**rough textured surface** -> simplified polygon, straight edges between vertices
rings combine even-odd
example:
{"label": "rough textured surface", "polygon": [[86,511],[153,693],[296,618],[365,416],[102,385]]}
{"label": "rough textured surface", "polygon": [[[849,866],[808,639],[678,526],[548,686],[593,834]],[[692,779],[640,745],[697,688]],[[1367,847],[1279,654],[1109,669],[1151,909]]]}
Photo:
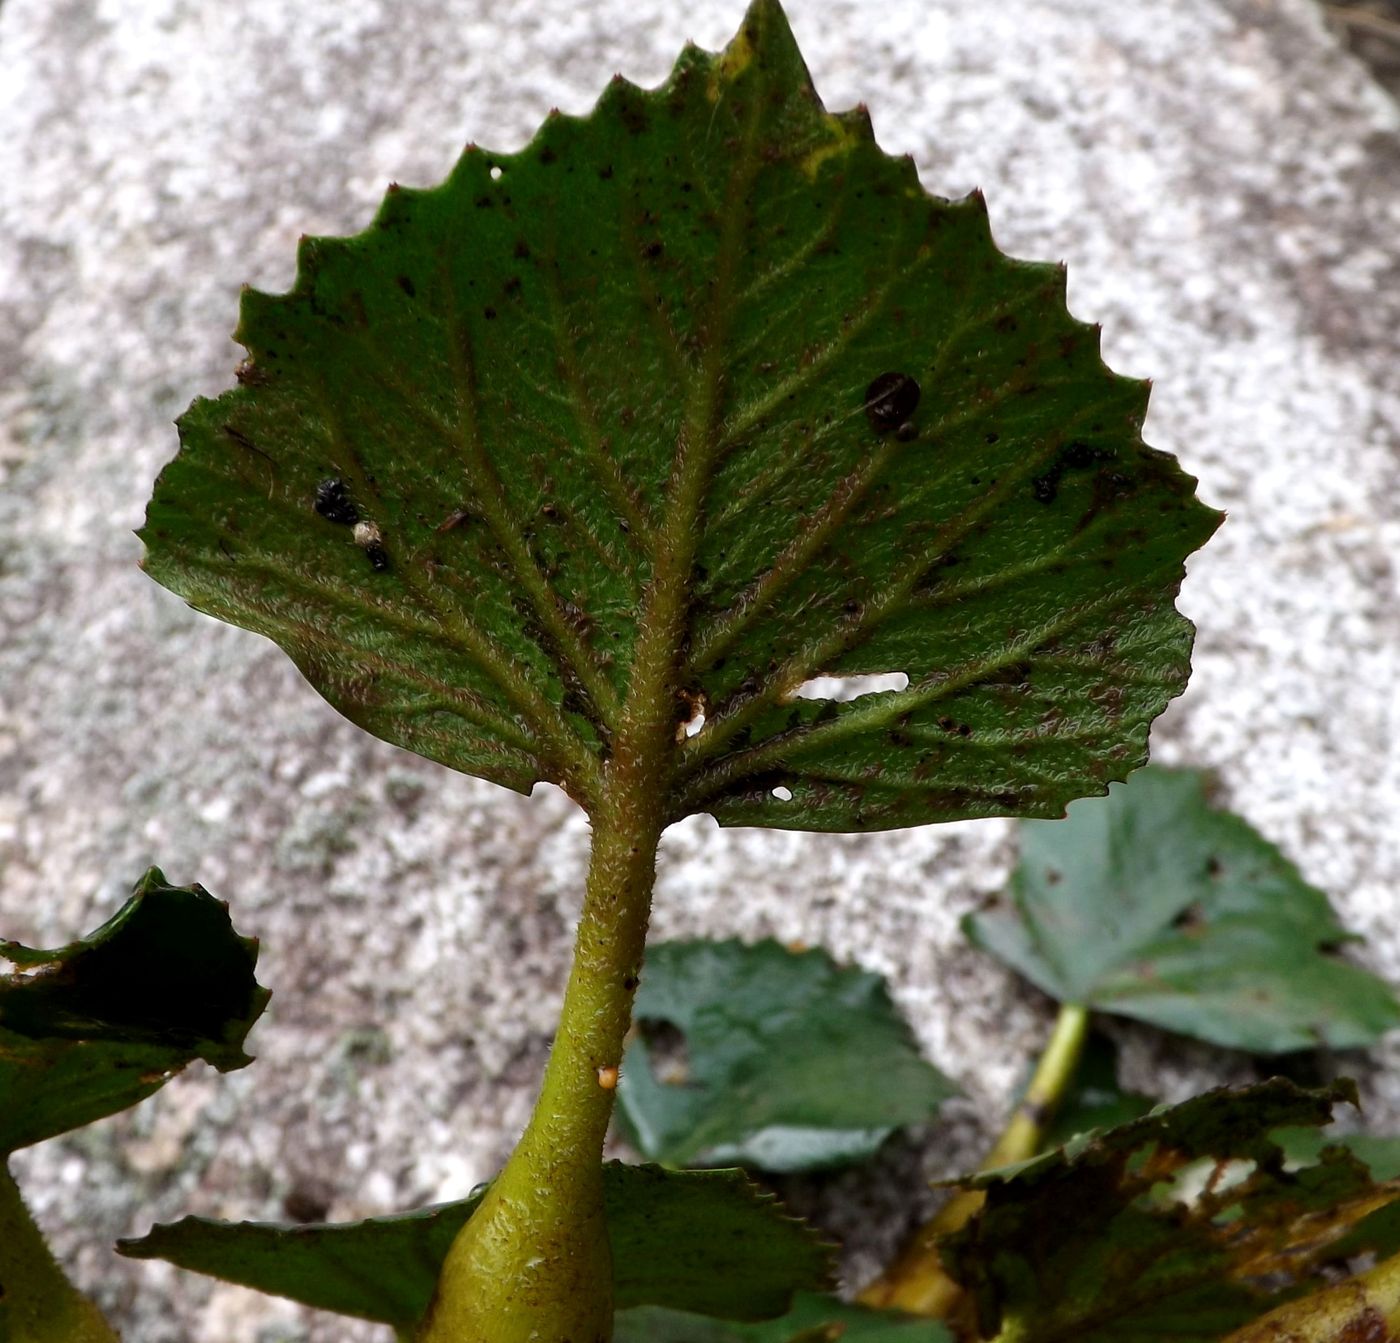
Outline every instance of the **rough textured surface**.
{"label": "rough textured surface", "polygon": [[[382,1335],[107,1255],[110,1239],[187,1210],[221,1216],[350,1216],[460,1195],[494,1169],[526,1114],[561,986],[587,840],[584,821],[558,793],[525,800],[403,756],[336,719],[270,644],[194,616],[137,572],[134,527],[187,400],[230,382],[237,284],[286,287],[298,232],[351,232],[366,223],[387,181],[439,181],[467,136],[503,149],[521,145],[551,105],[583,112],[616,68],[643,84],[660,81],[685,35],[715,48],[739,22],[741,4],[701,0],[681,18],[661,0],[400,3],[203,4],[193,0],[7,0],[0,21],[0,789],[0,913],[6,935],[44,945],[96,925],[151,861],[232,901],[239,928],[264,937],[263,977],[278,993],[251,1043],[260,1063],[231,1079],[194,1071],[135,1113],[22,1155],[17,1170],[66,1255],[139,1343],[368,1340]],[[1148,440],[1177,453],[1231,520],[1193,567],[1181,603],[1201,629],[1194,684],[1158,730],[1158,759],[1215,766],[1225,797],[1289,852],[1367,938],[1355,954],[1400,976],[1400,758],[1387,750],[1400,728],[1400,375],[1392,340],[1400,319],[1400,114],[1338,48],[1308,0],[886,2],[791,0],[791,19],[829,105],[868,101],[883,145],[914,154],[933,191],[986,190],[998,241],[1013,254],[1068,261],[1073,311],[1105,325],[1105,357],[1121,371],[1158,380]],[[972,1160],[1045,1025],[1044,1005],[961,942],[956,920],[1007,871],[1007,827],[993,821],[859,838],[725,831],[693,821],[666,840],[655,931],[801,938],[888,972],[929,1053],[967,1092],[926,1135],[898,1140],[875,1168],[795,1193],[842,1232],[872,1219],[852,1271],[901,1234],[900,1191]],[[1178,1096],[1203,1081],[1250,1075],[1252,1064],[1132,1031],[1128,1070]],[[1400,1047],[1362,1072],[1371,1123],[1400,1128]]]}

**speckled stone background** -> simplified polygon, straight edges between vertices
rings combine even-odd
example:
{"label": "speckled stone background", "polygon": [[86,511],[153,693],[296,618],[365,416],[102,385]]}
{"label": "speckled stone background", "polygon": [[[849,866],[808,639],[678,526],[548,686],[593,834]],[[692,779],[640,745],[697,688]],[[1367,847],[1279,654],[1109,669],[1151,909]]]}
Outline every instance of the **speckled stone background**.
{"label": "speckled stone background", "polygon": [[[176,446],[171,421],[191,397],[229,384],[238,285],[288,286],[297,234],[362,228],[389,180],[426,185],[444,177],[465,140],[517,148],[552,105],[582,113],[616,69],[643,84],[660,82],[685,37],[719,47],[740,21],[741,0],[440,0],[246,0],[7,0],[0,17],[0,932],[53,945],[107,917],[147,863],[211,887],[264,942],[263,977],[277,995],[255,1037],[256,1067],[223,1079],[200,1065],[136,1112],[20,1155],[15,1165],[55,1243],[136,1343],[354,1343],[384,1334],[108,1254],[110,1240],[189,1210],[222,1216],[360,1216],[460,1195],[497,1166],[528,1110],[564,974],[586,846],[586,824],[558,792],[522,799],[382,746],[335,717],[269,643],[194,615],[136,571],[138,526],[151,479]],[[1158,759],[1213,765],[1228,800],[1280,841],[1365,938],[1354,954],[1400,979],[1400,503],[1400,114],[1305,0],[789,0],[794,28],[830,105],[868,101],[883,145],[914,154],[932,191],[986,190],[997,240],[1014,255],[1068,261],[1073,311],[1102,324],[1109,363],[1157,381],[1148,440],[1177,453],[1230,522],[1192,566],[1181,604],[1201,627],[1194,681],[1155,736]],[[920,1179],[971,1162],[1047,1021],[1047,1005],[961,943],[956,920],[1005,875],[1009,828],[997,821],[849,839],[724,831],[697,820],[671,832],[662,856],[655,931],[805,938],[888,973],[930,1056],[966,1089],[935,1127],[895,1143],[872,1169],[793,1194],[853,1241],[856,1275],[903,1232]],[[1173,1092],[1252,1073],[1252,1063],[1126,1030],[1128,1071]],[[1400,1130],[1400,1040],[1361,1070],[1372,1124]]]}

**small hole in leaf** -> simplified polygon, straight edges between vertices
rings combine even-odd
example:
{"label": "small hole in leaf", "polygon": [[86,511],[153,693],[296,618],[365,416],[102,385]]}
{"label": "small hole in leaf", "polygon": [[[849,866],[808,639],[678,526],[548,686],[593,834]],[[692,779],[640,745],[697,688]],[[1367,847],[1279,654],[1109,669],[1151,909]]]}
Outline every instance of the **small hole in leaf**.
{"label": "small hole in leaf", "polygon": [[498,165],[492,165],[489,171],[490,178],[494,181],[499,181],[503,175],[503,169]]}
{"label": "small hole in leaf", "polygon": [[682,703],[682,712],[687,715],[676,725],[675,740],[680,743],[699,734],[705,726],[706,719],[705,698],[702,693],[683,689],[677,694]]}
{"label": "small hole in leaf", "polygon": [[799,686],[795,694],[795,698],[848,701],[872,694],[906,690],[909,685],[909,676],[902,671],[841,677],[831,676],[821,676],[810,679]]}
{"label": "small hole in leaf", "polygon": [[793,794],[791,789],[783,785],[779,785],[771,790],[771,796],[776,799],[783,802],[790,802],[793,798]]}

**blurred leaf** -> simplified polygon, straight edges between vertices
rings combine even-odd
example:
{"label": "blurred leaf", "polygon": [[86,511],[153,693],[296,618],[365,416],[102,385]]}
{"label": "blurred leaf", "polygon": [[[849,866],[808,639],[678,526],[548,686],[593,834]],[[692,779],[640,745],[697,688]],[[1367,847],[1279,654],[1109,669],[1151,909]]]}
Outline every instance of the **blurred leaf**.
{"label": "blurred leaf", "polygon": [[1326,1149],[1335,1146],[1343,1147],[1367,1166],[1373,1178],[1384,1182],[1400,1177],[1400,1138],[1358,1133],[1331,1133],[1309,1128],[1290,1128],[1275,1132],[1272,1136],[1283,1150],[1286,1158],[1291,1164],[1306,1165],[1315,1163]]}
{"label": "blurred leaf", "polygon": [[[606,1214],[613,1250],[616,1300],[619,1308],[656,1304],[706,1315],[751,1319],[785,1312],[794,1290],[822,1288],[830,1277],[830,1251],[805,1224],[785,1214],[778,1203],[737,1171],[671,1172],[653,1166],[605,1165]],[[146,1237],[119,1242],[119,1251],[132,1258],[157,1259],[315,1307],[410,1329],[416,1325],[432,1298],[441,1264],[455,1236],[480,1202],[481,1192],[467,1200],[394,1216],[343,1224],[293,1225],[218,1222],[192,1217],[153,1229]]]}
{"label": "blurred leaf", "polygon": [[620,1312],[613,1343],[837,1343],[951,1343],[951,1337],[942,1324],[889,1312],[873,1312],[829,1297],[803,1293],[796,1298],[792,1311],[776,1320],[753,1324],[719,1321],[653,1307]]}
{"label": "blurred leaf", "polygon": [[[587,118],[554,114],[518,154],[469,148],[444,185],[428,190],[391,189],[370,228],[351,239],[304,238],[294,288],[280,297],[246,290],[236,337],[248,350],[237,389],[193,405],[180,421],[181,451],[159,478],[143,532],[148,572],[200,609],[276,639],[332,705],[385,740],[523,792],[546,778],[593,806],[624,702],[706,712],[703,731],[676,739],[667,818],[708,811],[724,823],[820,830],[874,830],[971,816],[1050,815],[1144,759],[1148,724],[1186,683],[1192,628],[1172,607],[1186,558],[1218,525],[1174,460],[1141,442],[1148,384],[1114,376],[1100,360],[1098,331],[1068,316],[1063,269],[1010,260],[996,250],[980,195],[953,204],[923,191],[912,160],[879,152],[864,108],[833,115],[821,106],[777,0],[756,0],[734,42],[718,56],[687,47],[665,86],[647,93],[617,78]],[[907,688],[847,698],[801,688],[816,677],[907,676]]]}
{"label": "blurred leaf", "polygon": [[[821,949],[792,952],[772,939],[757,943],[700,940],[663,943],[650,947],[633,1014],[642,1028],[628,1047],[619,1089],[619,1119],[627,1136],[647,1157],[673,1165],[744,1164],[774,1171],[793,1171],[865,1159],[900,1125],[927,1122],[955,1088],[927,1062],[879,976],[837,964]],[[658,1059],[647,1040],[646,1026],[659,1021],[679,1030],[684,1057]]]}
{"label": "blurred leaf", "polygon": [[1104,1133],[1085,1135],[1023,1165],[970,1178],[966,1183],[987,1191],[980,1216],[942,1245],[948,1270],[972,1292],[984,1338],[1005,1334],[1021,1343],[1167,1343],[1212,1343],[1280,1303],[1321,1286],[1345,1239],[1355,1254],[1382,1247],[1381,1239],[1356,1239],[1368,1216],[1400,1199],[1400,1183],[1377,1183],[1362,1164],[1340,1148],[1325,1152],[1317,1164],[1289,1172],[1271,1130],[1326,1124],[1336,1101],[1355,1099],[1349,1085],[1308,1093],[1279,1079],[1245,1089],[1214,1091]]}
{"label": "blurred leaf", "polygon": [[226,906],[198,886],[172,888],[154,867],[136,885],[132,897],[113,918],[89,936],[52,952],[0,941],[0,955],[20,968],[0,981],[0,1155],[66,1132],[133,1105],[151,1094],[196,1057],[226,1072],[251,1062],[242,1043],[270,996],[254,979],[258,944],[234,933]]}
{"label": "blurred leaf", "polygon": [[965,923],[970,937],[1058,1000],[1123,1015],[1224,1046],[1270,1054],[1317,1046],[1344,1048],[1370,1044],[1400,1023],[1400,1007],[1391,989],[1374,975],[1341,959],[1336,949],[1349,938],[1322,892],[1304,882],[1294,865],[1239,817],[1209,807],[1200,774],[1149,767],[1111,788],[1109,797],[1076,801],[1062,823],[1026,822],[1020,828],[1022,856],[1005,898]]}

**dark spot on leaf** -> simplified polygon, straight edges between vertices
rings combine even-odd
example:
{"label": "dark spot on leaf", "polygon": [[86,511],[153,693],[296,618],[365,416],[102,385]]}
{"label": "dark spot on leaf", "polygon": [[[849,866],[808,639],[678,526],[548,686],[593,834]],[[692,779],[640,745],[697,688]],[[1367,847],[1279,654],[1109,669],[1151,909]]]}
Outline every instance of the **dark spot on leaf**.
{"label": "dark spot on leaf", "polygon": [[605,164],[599,171],[598,175],[603,180],[611,180],[614,174],[614,170],[612,164]]}
{"label": "dark spot on leaf", "polygon": [[503,283],[503,292],[508,295],[514,295],[519,293],[522,287],[522,283],[519,276],[511,276]]}
{"label": "dark spot on leaf", "polygon": [[539,157],[540,164],[549,165],[557,161],[557,154],[553,148],[549,146],[544,146],[541,151]]}
{"label": "dark spot on leaf", "polygon": [[492,208],[494,204],[489,195],[482,194],[475,201],[475,206],[480,209],[483,208]]}
{"label": "dark spot on leaf", "polygon": [[401,290],[410,298],[416,297],[416,286],[410,277],[406,275],[401,275],[397,277],[397,283]]}
{"label": "dark spot on leaf", "polygon": [[316,487],[314,506],[317,513],[328,521],[342,525],[353,525],[359,521],[360,515],[343,481],[337,478],[328,478],[320,481]]}
{"label": "dark spot on leaf", "polygon": [[1223,866],[1217,856],[1212,855],[1207,859],[1206,869],[1207,875],[1213,878],[1217,878],[1223,874]]}
{"label": "dark spot on leaf", "polygon": [[906,374],[898,372],[887,372],[876,377],[867,387],[864,401],[867,417],[877,433],[885,433],[895,430],[908,421],[918,406],[921,390],[916,380]]}
{"label": "dark spot on leaf", "polygon": [[387,572],[391,566],[388,554],[381,542],[373,541],[363,547],[365,554],[375,572]]}
{"label": "dark spot on leaf", "polygon": [[984,442],[990,445],[997,443],[999,440],[999,433],[991,432],[985,435]]}
{"label": "dark spot on leaf", "polygon": [[1012,315],[1006,314],[997,319],[995,323],[995,329],[999,332],[1006,333],[1015,332],[1018,328],[1018,323],[1016,318]]}
{"label": "dark spot on leaf", "polygon": [[1063,875],[1058,869],[1048,868],[1045,871],[1045,881],[1047,885],[1052,886],[1058,885],[1063,879]]}
{"label": "dark spot on leaf", "polygon": [[[1084,469],[1097,463],[1112,460],[1112,452],[1098,448],[1081,441],[1075,441],[1066,446],[1047,470],[1032,481],[1032,495],[1039,502],[1048,504],[1056,500],[1063,477],[1071,470]],[[1126,482],[1126,478],[1113,473],[1118,480]]]}
{"label": "dark spot on leaf", "polygon": [[1172,921],[1172,926],[1178,930],[1189,934],[1201,932],[1205,925],[1204,909],[1198,902],[1194,902],[1176,914]]}
{"label": "dark spot on leaf", "polygon": [[660,257],[664,250],[664,244],[659,240],[654,240],[644,245],[642,249],[643,255],[648,259],[654,260]]}
{"label": "dark spot on leaf", "polygon": [[488,320],[494,320],[497,315],[496,309],[488,305],[484,310],[483,316]]}

